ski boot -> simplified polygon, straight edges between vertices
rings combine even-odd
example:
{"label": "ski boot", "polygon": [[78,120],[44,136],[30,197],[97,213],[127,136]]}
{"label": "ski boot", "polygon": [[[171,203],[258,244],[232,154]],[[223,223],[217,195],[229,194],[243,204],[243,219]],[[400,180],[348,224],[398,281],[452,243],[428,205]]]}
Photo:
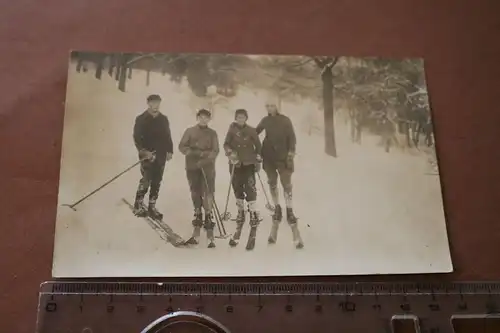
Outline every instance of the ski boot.
{"label": "ski boot", "polygon": [[287,208],[287,221],[291,228],[292,229],[293,239],[294,244],[297,249],[302,249],[304,246],[297,224],[298,219],[297,218],[294,214],[292,208]]}
{"label": "ski boot", "polygon": [[206,231],[209,244],[208,243],[208,248],[215,248],[214,235],[214,228],[215,224],[213,220],[212,214],[208,213],[206,213],[204,224],[204,227]]}
{"label": "ski boot", "polygon": [[148,216],[155,220],[159,220],[161,221],[163,217],[163,214],[162,214],[157,210],[154,202],[150,202],[148,208]]}
{"label": "ski boot", "polygon": [[280,222],[281,222],[283,217],[282,214],[282,209],[280,205],[279,204],[275,206],[274,214],[272,216],[272,225],[270,234],[268,239],[268,243],[271,244],[275,244],[277,240],[277,236]]}
{"label": "ski boot", "polygon": [[238,210],[238,214],[236,218],[236,224],[237,224],[235,233],[234,234],[231,238],[229,244],[232,247],[236,247],[241,236],[242,229],[246,218],[244,210]]}
{"label": "ski boot", "polygon": [[145,207],[142,200],[136,200],[134,204],[133,210],[133,214],[136,216],[141,217],[146,217],[148,214],[148,212]]}
{"label": "ski boot", "polygon": [[192,221],[193,227],[194,227],[192,236],[184,243],[187,245],[196,245],[199,243],[199,239],[201,231],[201,228],[203,224],[203,217],[201,212],[195,212],[194,217]]}
{"label": "ski boot", "polygon": [[260,223],[262,219],[259,216],[257,212],[253,211],[251,212],[250,213],[250,229],[249,236],[246,247],[246,250],[253,250],[255,246],[255,243],[257,228]]}

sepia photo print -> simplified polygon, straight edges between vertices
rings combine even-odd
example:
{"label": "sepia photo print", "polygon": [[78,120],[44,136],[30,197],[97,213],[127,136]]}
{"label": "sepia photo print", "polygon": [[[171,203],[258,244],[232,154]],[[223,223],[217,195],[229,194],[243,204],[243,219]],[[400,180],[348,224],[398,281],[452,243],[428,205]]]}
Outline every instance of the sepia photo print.
{"label": "sepia photo print", "polygon": [[422,59],[389,59],[373,57],[170,53],[119,53],[71,52],[69,65],[63,136],[53,270],[54,277],[266,276],[388,274],[452,272],[436,152],[434,130]]}

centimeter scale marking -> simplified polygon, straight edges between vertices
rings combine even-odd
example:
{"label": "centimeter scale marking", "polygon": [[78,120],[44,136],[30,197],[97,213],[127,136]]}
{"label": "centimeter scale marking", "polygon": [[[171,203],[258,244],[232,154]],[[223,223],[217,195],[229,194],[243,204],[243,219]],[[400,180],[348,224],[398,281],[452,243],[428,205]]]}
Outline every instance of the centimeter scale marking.
{"label": "centimeter scale marking", "polygon": [[[37,333],[78,332],[86,333],[167,332],[285,332],[289,333],[310,332],[365,332],[369,333],[406,332],[444,333],[451,332],[491,332],[500,332],[500,283],[287,283],[121,283],[47,282],[41,288],[37,329]],[[474,331],[462,330],[458,327],[465,327],[474,322]],[[183,327],[187,325],[198,325],[196,329]],[[402,327],[410,327],[412,330],[397,330]]]}

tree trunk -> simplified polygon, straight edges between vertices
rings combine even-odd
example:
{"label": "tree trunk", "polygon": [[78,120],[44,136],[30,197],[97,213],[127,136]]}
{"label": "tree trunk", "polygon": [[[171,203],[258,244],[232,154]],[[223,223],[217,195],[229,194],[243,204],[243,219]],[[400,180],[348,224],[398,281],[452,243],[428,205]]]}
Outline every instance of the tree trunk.
{"label": "tree trunk", "polygon": [[127,77],[127,75],[129,68],[127,64],[129,57],[126,55],[121,55],[119,65],[119,80],[118,87],[120,91],[125,92],[126,83]]}
{"label": "tree trunk", "polygon": [[150,70],[148,70],[146,74],[146,86],[149,86],[150,84]]}
{"label": "tree trunk", "polygon": [[333,92],[333,75],[331,67],[325,67],[322,74],[323,92],[324,123],[325,153],[330,156],[337,157],[336,144],[335,140],[334,119]]}
{"label": "tree trunk", "polygon": [[76,70],[77,72],[81,72],[83,65],[83,60],[80,54],[77,61]]}
{"label": "tree trunk", "polygon": [[412,147],[411,141],[410,124],[407,120],[405,120],[404,127],[407,144],[407,147],[410,148]]}
{"label": "tree trunk", "polygon": [[108,72],[109,76],[113,77],[113,73],[115,65],[115,56],[113,55],[111,55],[109,59],[109,67]]}
{"label": "tree trunk", "polygon": [[118,81],[120,77],[120,74],[121,68],[119,64],[117,64],[116,67],[115,76],[115,80],[117,80]]}
{"label": "tree trunk", "polygon": [[122,67],[122,63],[123,61],[124,55],[120,54],[121,55],[117,55],[115,59],[115,65],[116,67],[115,80],[119,81],[118,80],[120,79]]}
{"label": "tree trunk", "polygon": [[97,59],[96,71],[95,76],[97,79],[101,79],[102,75],[104,59],[106,58],[103,56],[99,55]]}
{"label": "tree trunk", "polygon": [[167,68],[166,68],[167,66],[165,60],[164,60],[161,65],[161,72],[162,76],[165,76],[167,72]]}

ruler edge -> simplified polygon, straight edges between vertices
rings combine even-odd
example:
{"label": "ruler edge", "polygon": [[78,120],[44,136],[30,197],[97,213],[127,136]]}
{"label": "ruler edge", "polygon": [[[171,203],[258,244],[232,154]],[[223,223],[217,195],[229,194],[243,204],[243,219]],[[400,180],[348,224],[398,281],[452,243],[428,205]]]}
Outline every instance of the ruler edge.
{"label": "ruler edge", "polygon": [[[486,295],[490,294],[495,295],[500,294],[500,281],[424,282],[310,282],[205,282],[123,282],[105,281],[101,282],[91,281],[46,281],[40,284],[39,295],[82,295],[201,295],[264,295],[329,295],[352,296],[412,295],[472,295],[481,294]],[[162,290],[158,292],[141,291],[143,286]],[[74,287],[74,291],[60,291],[54,290],[58,285],[61,289]],[[129,286],[131,291],[122,291],[125,286]],[[377,290],[372,289],[376,286],[385,287]],[[101,292],[97,286],[105,290]],[[140,290],[132,289],[138,286]],[[308,291],[299,291],[304,288]]]}

